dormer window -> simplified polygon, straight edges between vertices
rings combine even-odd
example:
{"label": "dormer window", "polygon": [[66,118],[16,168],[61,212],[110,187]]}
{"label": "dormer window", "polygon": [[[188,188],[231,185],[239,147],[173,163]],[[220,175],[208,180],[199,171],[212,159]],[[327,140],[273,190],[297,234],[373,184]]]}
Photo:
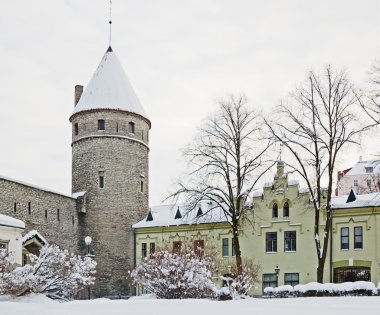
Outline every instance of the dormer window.
{"label": "dormer window", "polygon": [[79,131],[78,123],[75,123],[74,128],[74,134],[77,135],[78,135]]}
{"label": "dormer window", "polygon": [[272,218],[278,218],[278,207],[277,203],[274,203],[272,209]]}
{"label": "dormer window", "polygon": [[135,132],[135,124],[133,122],[129,122],[128,125],[128,133],[130,134],[134,134]]}
{"label": "dormer window", "polygon": [[98,130],[101,131],[105,130],[105,120],[98,120]]}
{"label": "dormer window", "polygon": [[367,173],[373,173],[373,167],[365,167],[366,174]]}

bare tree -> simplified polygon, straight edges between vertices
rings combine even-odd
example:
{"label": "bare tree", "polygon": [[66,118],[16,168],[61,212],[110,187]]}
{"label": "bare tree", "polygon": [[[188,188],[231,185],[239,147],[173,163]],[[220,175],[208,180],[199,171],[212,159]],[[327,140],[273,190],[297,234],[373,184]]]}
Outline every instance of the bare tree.
{"label": "bare tree", "polygon": [[[287,164],[291,171],[298,173],[305,181],[309,190],[314,211],[314,229],[316,253],[318,261],[317,276],[317,282],[323,282],[324,267],[328,248],[331,225],[331,214],[330,204],[333,188],[333,182],[336,162],[343,149],[349,144],[360,144],[360,134],[371,127],[359,121],[357,113],[361,110],[361,103],[356,92],[347,77],[345,71],[334,71],[330,66],[326,66],[320,76],[311,70],[306,81],[292,93],[287,101],[280,104],[272,115],[273,119],[266,119],[266,124],[275,140],[286,148],[290,158]],[[322,236],[319,235],[322,224],[324,226]]]}
{"label": "bare tree", "polygon": [[367,89],[365,92],[366,98],[360,98],[362,107],[371,119],[373,121],[377,124],[380,124],[380,59],[377,59],[373,64],[369,72],[369,84]]}
{"label": "bare tree", "polygon": [[246,96],[232,97],[219,103],[219,110],[210,118],[206,120],[198,135],[194,140],[184,151],[184,156],[189,162],[190,173],[186,181],[179,183],[179,188],[171,197],[184,196],[189,212],[203,202],[208,202],[211,206],[202,213],[205,215],[216,208],[220,208],[231,226],[233,236],[233,244],[235,252],[237,270],[240,275],[242,271],[242,258],[239,240],[239,230],[240,224],[249,208],[245,207],[249,196],[257,182],[270,167],[264,160],[264,155],[270,146],[270,141],[264,142],[260,140],[262,129],[262,121],[259,115],[252,110],[248,109]]}

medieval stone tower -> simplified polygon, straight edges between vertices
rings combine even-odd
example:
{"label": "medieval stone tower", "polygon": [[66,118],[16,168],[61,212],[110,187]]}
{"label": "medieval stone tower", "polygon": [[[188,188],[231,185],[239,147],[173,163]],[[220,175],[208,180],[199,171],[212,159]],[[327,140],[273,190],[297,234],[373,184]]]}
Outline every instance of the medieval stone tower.
{"label": "medieval stone tower", "polygon": [[91,249],[97,262],[97,281],[92,292],[92,297],[118,294],[125,295],[131,293],[126,283],[127,270],[134,266],[134,237],[131,225],[144,217],[148,208],[148,193],[149,183],[148,164],[150,122],[131,86],[113,50],[109,47],[85,90],[80,86],[76,86],[75,107],[70,119],[72,126],[72,193],[82,193],[85,197],[79,215],[79,225],[78,246],[85,250],[84,238],[89,235],[92,239]]}

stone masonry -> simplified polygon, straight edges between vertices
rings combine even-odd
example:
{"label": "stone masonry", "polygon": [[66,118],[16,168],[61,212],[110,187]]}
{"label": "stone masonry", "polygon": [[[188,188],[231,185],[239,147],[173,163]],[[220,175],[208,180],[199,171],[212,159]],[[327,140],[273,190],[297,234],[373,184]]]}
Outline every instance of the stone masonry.
{"label": "stone masonry", "polygon": [[[79,112],[71,117],[73,128],[72,159],[72,185],[73,193],[87,191],[86,204],[86,213],[80,215],[79,240],[88,235],[93,239],[92,247],[97,263],[97,282],[93,291],[95,296],[115,295],[117,294],[126,295],[131,293],[127,286],[126,279],[127,270],[134,267],[134,237],[131,225],[144,217],[148,208],[148,133],[150,124],[148,120],[138,115],[121,111],[105,110]],[[105,121],[105,130],[98,130],[98,123],[100,119]],[[99,187],[99,175],[104,177],[104,188]],[[130,122],[134,123],[134,134],[129,132],[128,126]]]}

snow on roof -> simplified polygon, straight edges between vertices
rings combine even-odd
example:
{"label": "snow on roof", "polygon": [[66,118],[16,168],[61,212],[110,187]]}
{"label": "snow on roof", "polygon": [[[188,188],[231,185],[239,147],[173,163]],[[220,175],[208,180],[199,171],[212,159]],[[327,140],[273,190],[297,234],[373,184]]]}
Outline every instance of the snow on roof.
{"label": "snow on roof", "polygon": [[[195,208],[188,212],[184,205],[173,204],[167,205],[163,205],[151,207],[146,217],[142,220],[136,223],[131,227],[135,228],[154,227],[186,225],[209,223],[227,222],[227,218],[221,208],[215,208],[209,211],[207,210],[211,208],[216,206],[212,204],[205,203],[200,206],[204,215],[197,217],[197,214],[199,210],[199,205]],[[178,219],[175,219],[178,208],[179,207],[182,217]],[[147,221],[147,217],[150,212],[154,220]]]}
{"label": "snow on roof", "polygon": [[47,240],[36,230],[30,230],[24,237],[23,235],[22,242],[23,244],[29,240],[35,237],[37,237],[42,243],[47,244],[48,244]]}
{"label": "snow on roof", "polygon": [[82,192],[77,192],[72,194],[72,197],[76,199],[79,197],[85,196],[84,195],[88,192],[84,191],[80,191]]}
{"label": "snow on roof", "polygon": [[290,179],[292,180],[288,180],[288,186],[298,185],[299,183],[300,182],[296,179]]}
{"label": "snow on roof", "polygon": [[307,187],[303,187],[299,188],[299,193],[301,194],[308,193],[309,192],[309,188]]}
{"label": "snow on roof", "polygon": [[259,189],[258,189],[254,191],[253,190],[252,197],[252,198],[257,197],[261,197],[263,194],[263,190]]}
{"label": "snow on roof", "polygon": [[273,182],[265,182],[263,186],[263,188],[272,188],[273,184]]}
{"label": "snow on roof", "polygon": [[0,214],[0,225],[5,226],[20,228],[24,229],[25,227],[25,223],[22,221],[18,219],[16,219],[12,217],[2,214]]}
{"label": "snow on roof", "polygon": [[124,71],[117,57],[110,47],[109,47],[92,77],[89,83],[85,89],[80,99],[73,112],[73,115],[82,111],[97,109],[112,109],[126,111],[138,114],[146,118],[147,116],[130,83],[126,76]]}
{"label": "snow on roof", "polygon": [[380,206],[380,192],[377,192],[373,193],[359,195],[356,195],[356,200],[351,202],[347,203],[348,195],[347,195],[332,197],[331,204],[331,208],[335,209],[350,208],[370,207],[375,206]]}
{"label": "snow on roof", "polygon": [[354,176],[359,175],[368,174],[366,168],[373,168],[373,172],[369,172],[369,174],[379,174],[380,172],[380,160],[369,160],[367,161],[361,161],[359,162],[347,172],[344,176]]}
{"label": "snow on roof", "polygon": [[63,194],[52,190],[35,185],[22,181],[18,180],[8,177],[0,175],[0,180],[2,179],[8,181],[9,181],[26,186],[36,189],[51,193],[66,197],[71,198],[76,198],[69,195]]}

